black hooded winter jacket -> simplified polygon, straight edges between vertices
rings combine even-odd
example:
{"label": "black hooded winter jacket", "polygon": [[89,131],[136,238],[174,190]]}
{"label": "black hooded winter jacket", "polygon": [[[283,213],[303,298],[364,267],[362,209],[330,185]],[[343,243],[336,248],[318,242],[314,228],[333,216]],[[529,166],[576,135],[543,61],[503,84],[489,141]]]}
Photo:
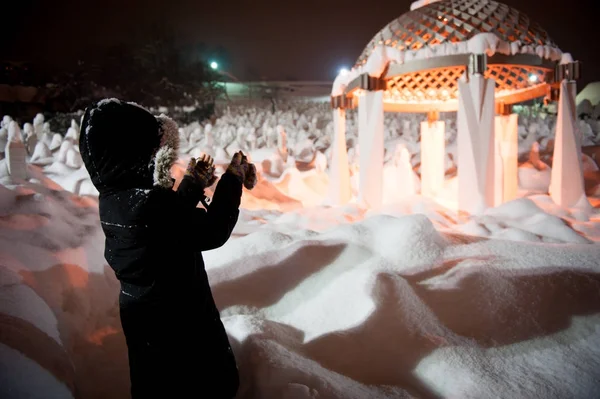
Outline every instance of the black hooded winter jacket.
{"label": "black hooded winter jacket", "polygon": [[[120,306],[122,323],[128,346],[133,397],[147,397],[162,394],[217,398],[232,397],[237,389],[238,375],[230,345],[212,296],[201,252],[221,247],[229,238],[238,218],[242,184],[235,176],[225,173],[217,185],[211,205],[206,210],[196,207],[204,194],[203,189],[191,177],[185,176],[175,192],[172,187],[174,182],[169,170],[177,158],[178,134],[176,123],[163,115],[156,117],[137,105],[116,100],[105,100],[87,109],[82,121],[80,152],[93,183],[99,192],[99,211],[102,228],[105,234],[105,257],[121,283]],[[203,391],[206,396],[193,396]]]}

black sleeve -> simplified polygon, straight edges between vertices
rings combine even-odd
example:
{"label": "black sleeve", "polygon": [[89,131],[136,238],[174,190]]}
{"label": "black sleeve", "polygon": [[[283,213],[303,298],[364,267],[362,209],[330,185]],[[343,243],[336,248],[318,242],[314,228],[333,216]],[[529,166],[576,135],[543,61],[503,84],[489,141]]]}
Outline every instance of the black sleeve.
{"label": "black sleeve", "polygon": [[183,220],[180,221],[185,231],[189,232],[188,241],[193,250],[198,252],[219,248],[228,240],[238,220],[242,191],[242,183],[233,175],[225,173],[218,182],[212,201],[207,211],[196,206],[204,194],[202,187],[198,185],[189,177],[184,177],[177,191],[178,203],[182,209],[178,212]]}

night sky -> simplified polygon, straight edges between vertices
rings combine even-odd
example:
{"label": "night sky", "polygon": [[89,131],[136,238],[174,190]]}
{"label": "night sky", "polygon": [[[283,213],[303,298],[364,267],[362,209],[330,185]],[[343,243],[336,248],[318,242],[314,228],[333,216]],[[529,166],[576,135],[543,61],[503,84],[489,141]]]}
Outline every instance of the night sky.
{"label": "night sky", "polygon": [[[171,28],[179,39],[191,45],[202,42],[211,47],[222,46],[228,54],[227,70],[242,80],[259,77],[273,79],[332,80],[341,66],[351,67],[373,35],[390,21],[409,10],[411,0],[334,1],[322,0],[286,1],[246,0],[224,1],[176,0],[161,1],[143,0],[7,0],[2,4],[3,12],[0,46],[2,57],[8,59],[34,60],[40,63],[63,64],[86,54],[99,53],[120,42],[129,43],[136,37],[143,37],[158,23]],[[534,0],[505,0],[504,2],[524,12],[543,26],[562,50],[568,52],[583,63],[584,78],[580,85],[600,79],[600,0],[576,0],[557,2]]]}

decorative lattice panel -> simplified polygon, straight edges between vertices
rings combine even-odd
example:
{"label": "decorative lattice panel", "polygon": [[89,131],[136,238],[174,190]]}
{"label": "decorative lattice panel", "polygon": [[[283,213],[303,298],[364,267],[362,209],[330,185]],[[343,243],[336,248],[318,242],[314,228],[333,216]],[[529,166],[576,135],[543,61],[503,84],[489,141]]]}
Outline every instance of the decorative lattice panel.
{"label": "decorative lattice panel", "polygon": [[[421,71],[397,76],[387,81],[387,90],[385,94],[386,101],[421,103],[445,101],[458,98],[458,80],[465,72],[466,67],[457,66],[453,67],[443,68]],[[546,70],[540,68],[512,65],[489,65],[486,73],[486,77],[494,79],[496,83],[496,90],[500,92],[522,90],[526,90],[545,82]]]}
{"label": "decorative lattice panel", "polygon": [[409,50],[417,50],[427,46],[433,46],[447,42],[453,43],[467,41],[477,34],[487,32],[496,34],[500,38],[507,42],[519,41],[524,45],[548,45],[556,47],[545,30],[526,15],[504,4],[491,0],[443,0],[425,6],[406,13],[390,23],[379,32],[366,47],[357,62],[357,66],[364,64],[376,46],[383,45],[394,47],[402,51]]}
{"label": "decorative lattice panel", "polygon": [[530,88],[534,85],[546,81],[546,70],[538,68],[532,67],[512,65],[489,65],[486,73],[486,77],[494,79],[496,82],[496,91],[513,91],[526,89]]}
{"label": "decorative lattice panel", "polygon": [[466,67],[452,67],[446,68],[422,71],[401,75],[389,80],[386,96],[396,101],[417,102],[423,102],[453,99],[457,97],[458,87],[457,81],[464,73]]}

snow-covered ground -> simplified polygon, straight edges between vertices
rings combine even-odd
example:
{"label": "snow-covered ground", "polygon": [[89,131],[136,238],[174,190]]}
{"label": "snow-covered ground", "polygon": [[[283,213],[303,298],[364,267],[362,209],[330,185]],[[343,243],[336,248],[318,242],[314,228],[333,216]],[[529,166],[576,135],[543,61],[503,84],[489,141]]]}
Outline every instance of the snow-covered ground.
{"label": "snow-covered ground", "polygon": [[[179,179],[189,158],[208,151],[224,167],[234,150],[244,149],[258,165],[262,176],[256,189],[244,192],[241,215],[233,237],[223,248],[204,253],[214,295],[237,356],[242,382],[238,398],[599,398],[600,390],[600,211],[594,210],[588,221],[554,205],[547,193],[550,177],[553,116],[523,114],[520,119],[519,199],[475,216],[461,214],[451,205],[456,194],[455,159],[455,117],[443,114],[447,124],[446,190],[438,203],[416,195],[397,200],[398,147],[408,149],[418,184],[419,160],[418,126],[423,116],[386,115],[386,205],[380,213],[370,212],[353,203],[343,207],[327,207],[329,140],[332,134],[331,113],[328,104],[291,103],[272,115],[269,108],[230,106],[213,126],[197,124],[181,127],[182,155],[172,174]],[[128,394],[128,366],[117,306],[118,283],[103,257],[103,237],[98,218],[97,197],[78,155],[76,121],[68,132],[50,132],[40,119],[30,126],[15,126],[5,117],[0,141],[19,135],[29,149],[26,181],[9,176],[6,159],[0,163],[0,398],[125,398]],[[593,159],[585,156],[586,184],[591,204],[600,204],[599,170]],[[347,125],[354,189],[357,183],[356,115],[349,112]],[[600,144],[600,123],[590,119],[580,121],[585,146]]]}

